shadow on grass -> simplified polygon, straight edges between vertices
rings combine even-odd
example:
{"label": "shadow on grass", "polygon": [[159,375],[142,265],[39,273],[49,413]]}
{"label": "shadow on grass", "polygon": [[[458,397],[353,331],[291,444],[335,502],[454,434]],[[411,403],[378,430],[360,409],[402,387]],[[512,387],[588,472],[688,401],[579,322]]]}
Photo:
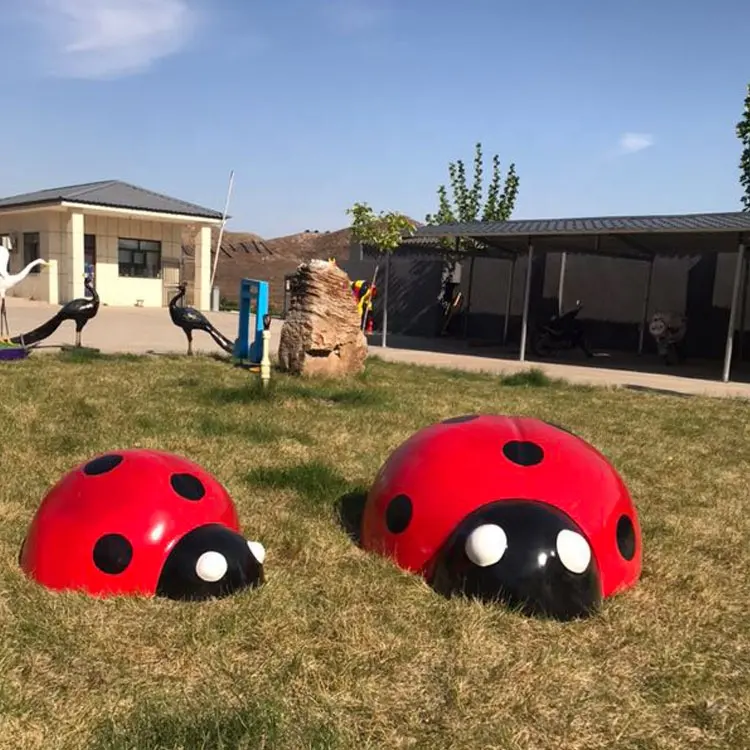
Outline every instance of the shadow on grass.
{"label": "shadow on grass", "polygon": [[243,420],[236,422],[227,422],[212,416],[207,416],[197,420],[193,424],[194,429],[200,436],[209,438],[214,437],[225,437],[229,435],[233,435],[258,444],[269,444],[287,438],[294,440],[304,445],[314,445],[315,441],[311,436],[305,433],[281,428],[272,423]]}
{"label": "shadow on grass", "polygon": [[131,353],[103,353],[99,350],[82,347],[80,349],[74,348],[64,349],[57,354],[58,361],[65,363],[82,363],[94,361],[116,362],[142,362],[147,359],[142,355]]}
{"label": "shadow on grass", "polygon": [[355,408],[370,408],[384,405],[386,401],[385,395],[381,392],[365,388],[345,388],[323,385],[305,385],[287,380],[271,380],[265,388],[258,378],[254,378],[245,385],[230,387],[213,387],[203,392],[203,399],[210,404],[247,404],[262,401],[272,401],[282,399],[294,399],[314,401]]}
{"label": "shadow on grass", "polygon": [[246,404],[267,401],[273,401],[278,398],[279,388],[273,378],[265,388],[258,378],[251,378],[245,385],[229,387],[214,387],[204,390],[201,397],[207,403],[211,405],[220,404]]}
{"label": "shadow on grass", "polygon": [[58,457],[66,457],[75,455],[84,449],[87,443],[84,438],[76,434],[60,434],[56,435],[37,436],[37,440],[47,454],[52,454]]}
{"label": "shadow on grass", "polygon": [[530,368],[530,369],[510,374],[511,375],[503,375],[499,378],[501,385],[508,387],[528,387],[539,388],[565,385],[566,381],[551,378],[542,370],[538,368]]}
{"label": "shadow on grass", "polygon": [[335,507],[338,522],[342,528],[357,546],[361,546],[361,529],[367,497],[367,488],[361,487],[346,493],[338,498]]}
{"label": "shadow on grass", "polygon": [[306,500],[310,509],[317,510],[330,506],[331,501],[338,497],[350,487],[349,482],[337,471],[328,465],[317,460],[286,467],[261,467],[251,470],[246,476],[247,483],[254,486],[270,489],[290,489]]}
{"label": "shadow on grass", "polygon": [[571,387],[570,383],[562,378],[553,378],[546,374],[542,368],[534,367],[508,374],[497,374],[490,371],[482,371],[466,370],[454,367],[437,367],[426,365],[406,363],[393,363],[380,359],[375,355],[369,355],[368,360],[368,368],[359,380],[371,380],[379,376],[393,376],[401,373],[408,376],[417,373],[424,374],[429,381],[436,384],[441,381],[468,383],[484,383],[499,381],[500,385],[510,387],[527,387],[531,388],[554,387]]}
{"label": "shadow on grass", "polygon": [[627,384],[622,387],[626,390],[630,390],[636,392],[656,395],[669,396],[681,398],[692,398],[694,394],[685,393],[672,390],[634,384]]}
{"label": "shadow on grass", "polygon": [[253,750],[261,748],[303,747],[318,750],[334,750],[342,746],[339,736],[333,728],[317,721],[310,722],[300,721],[285,729],[282,709],[274,703],[249,702],[235,710],[219,710],[194,714],[181,710],[153,709],[144,706],[136,710],[121,724],[109,719],[100,725],[86,746],[92,750],[139,750],[149,748],[168,750],[179,748],[194,750]]}

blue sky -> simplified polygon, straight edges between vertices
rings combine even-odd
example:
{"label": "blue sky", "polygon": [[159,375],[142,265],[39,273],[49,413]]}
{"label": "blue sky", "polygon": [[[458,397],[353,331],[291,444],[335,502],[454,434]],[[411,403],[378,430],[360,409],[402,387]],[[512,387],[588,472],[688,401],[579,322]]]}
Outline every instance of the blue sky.
{"label": "blue sky", "polygon": [[378,209],[400,210],[420,220],[435,207],[436,186],[447,180],[447,163],[460,157],[470,164],[475,142],[482,141],[487,161],[498,152],[505,168],[513,160],[522,181],[515,218],[739,210],[738,165],[740,150],[734,131],[750,76],[746,38],[750,23],[748,0],[595,3],[588,0],[505,2],[499,0],[89,0],[0,0],[5,35],[0,90],[4,104],[0,195],[100,179],[121,179],[221,210],[231,168],[236,172],[229,227],[270,237],[308,229],[336,229],[348,224],[344,209],[360,199]]}

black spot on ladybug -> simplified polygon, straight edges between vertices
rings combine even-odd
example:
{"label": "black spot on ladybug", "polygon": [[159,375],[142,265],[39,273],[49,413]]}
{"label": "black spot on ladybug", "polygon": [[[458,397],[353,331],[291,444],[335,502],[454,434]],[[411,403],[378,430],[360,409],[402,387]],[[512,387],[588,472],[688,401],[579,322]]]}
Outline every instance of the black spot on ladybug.
{"label": "black spot on ladybug", "polygon": [[631,518],[626,515],[622,515],[618,521],[616,532],[617,543],[618,549],[622,557],[626,560],[632,560],[635,555],[636,547],[636,543],[634,527]]}
{"label": "black spot on ladybug", "polygon": [[190,474],[184,473],[171,475],[170,482],[172,487],[176,493],[185,499],[192,501],[199,501],[205,494],[205,488],[198,478]]}
{"label": "black spot on ladybug", "polygon": [[413,512],[412,502],[410,498],[406,495],[401,494],[393,498],[389,503],[386,512],[386,525],[389,531],[394,534],[399,534],[404,532],[408,527],[411,521]]}
{"label": "black spot on ladybug", "polygon": [[123,536],[119,534],[107,534],[98,539],[94,547],[93,558],[96,567],[104,573],[114,575],[122,573],[128,566],[132,560],[133,550],[131,543]]}
{"label": "black spot on ladybug", "polygon": [[442,421],[443,424],[456,424],[469,422],[478,419],[480,415],[473,414],[471,415],[465,415],[449,418]]}
{"label": "black spot on ladybug", "polygon": [[110,471],[117,467],[123,460],[123,456],[114,454],[110,454],[98,457],[87,463],[83,468],[83,473],[89,476],[101,475]]}
{"label": "black spot on ladybug", "polygon": [[503,446],[503,453],[508,460],[518,465],[529,467],[536,465],[542,462],[544,455],[543,449],[538,445],[532,442],[526,441],[510,441]]}

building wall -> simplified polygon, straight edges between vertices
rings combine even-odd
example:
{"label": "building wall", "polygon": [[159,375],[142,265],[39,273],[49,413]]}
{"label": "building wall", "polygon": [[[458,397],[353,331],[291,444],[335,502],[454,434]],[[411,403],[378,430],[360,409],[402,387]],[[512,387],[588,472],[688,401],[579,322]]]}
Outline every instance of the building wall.
{"label": "building wall", "polygon": [[[140,299],[145,307],[161,307],[164,303],[164,283],[178,283],[183,225],[179,223],[146,221],[84,213],[83,232],[96,235],[96,261],[95,274],[97,290],[103,303],[112,306],[135,306]],[[82,293],[82,279],[85,270],[80,252],[75,259],[71,230],[70,211],[40,211],[35,212],[0,215],[0,233],[18,233],[18,244],[11,256],[10,271],[17,274],[23,267],[22,232],[40,232],[40,256],[46,260],[57,260],[59,301],[63,303]],[[120,277],[118,270],[118,238],[125,238],[160,241],[162,253],[162,279],[149,279]],[[44,301],[58,302],[49,298],[49,272],[45,268],[38,274],[31,274],[8,293],[11,295]],[[80,289],[76,295],[70,292],[74,289]]]}
{"label": "building wall", "polygon": [[[714,287],[713,302],[714,306],[729,309],[731,302],[731,296],[737,258],[736,254],[719,254],[717,260],[716,279]],[[750,286],[746,291],[746,303],[745,330],[750,330]],[[746,266],[750,263],[750,247],[746,253],[746,258],[745,262]]]}
{"label": "building wall", "polygon": [[[442,263],[438,260],[427,260],[417,257],[392,257],[390,264],[388,298],[388,332],[398,335],[421,336],[434,336],[439,329],[440,311],[435,302],[440,289]],[[339,266],[346,272],[352,281],[360,279],[371,281],[377,266],[376,286],[377,294],[374,303],[373,322],[376,329],[380,329],[382,325],[386,265],[383,257],[371,257],[358,258],[354,255],[350,260],[339,262]]]}
{"label": "building wall", "polygon": [[[580,255],[567,255],[563,292],[563,308],[568,309],[581,299],[583,308],[580,314],[581,319],[622,324],[640,325],[648,276],[648,263],[642,261]],[[654,266],[649,311],[666,310],[687,314],[688,274],[700,259],[692,258],[657,258]],[[511,261],[483,258],[476,258],[472,286],[471,313],[504,316]],[[737,254],[719,254],[712,298],[714,308],[729,310]],[[561,257],[559,253],[549,253],[544,270],[543,298],[557,301]],[[521,316],[527,259],[520,257],[516,264],[510,315]],[[468,294],[469,263],[465,262],[461,289]],[[745,317],[745,330],[750,329],[750,288]]]}
{"label": "building wall", "polygon": [[[165,223],[90,214],[84,216],[84,232],[96,235],[96,268],[95,273],[97,290],[103,303],[113,306],[135,306],[141,299],[143,307],[161,307],[164,303],[163,287],[165,276],[169,276],[168,269],[179,263],[181,252],[181,239],[182,225],[177,223]],[[162,257],[162,279],[151,279],[120,277],[118,273],[118,238],[160,241]]]}
{"label": "building wall", "polygon": [[[47,211],[10,214],[0,214],[0,234],[17,235],[16,244],[11,251],[9,269],[12,274],[18,273],[24,268],[23,239],[23,233],[38,232],[40,236],[40,256],[46,260],[58,259],[58,256],[51,252],[49,228],[52,217],[51,212]],[[8,292],[9,297],[16,296],[46,302],[50,301],[50,294],[49,269],[43,267],[38,273],[32,273]]]}
{"label": "building wall", "polygon": [[[580,315],[581,319],[606,320],[621,323],[637,323],[641,320],[644,293],[648,275],[648,264],[640,261],[568,254],[566,261],[565,278],[563,290],[563,309],[569,309],[580,299],[583,307]],[[471,312],[504,315],[511,261],[481,258],[476,258],[473,272]],[[688,270],[695,260],[677,260],[659,257],[655,262],[650,305],[652,309],[666,309],[684,312]],[[557,300],[562,254],[548,254],[544,270],[543,297]],[[524,256],[517,261],[514,278],[511,315],[522,314],[524,288],[527,262]],[[461,286],[468,292],[468,263],[466,263]]]}
{"label": "building wall", "polygon": [[[649,266],[643,261],[576,255],[567,255],[563,305],[568,310],[579,298],[584,306],[580,316],[587,324],[592,343],[596,348],[634,351],[637,347]],[[701,258],[658,258],[654,265],[649,311],[670,310],[688,314],[689,356],[717,357],[723,353],[737,255],[731,253]],[[432,257],[400,257],[400,250],[391,262],[389,318],[389,332],[420,336],[433,336],[441,324],[436,302],[440,285],[440,261]],[[461,337],[465,329],[469,340],[500,342],[503,334],[511,261],[478,257],[474,262],[471,285],[471,305],[468,320],[458,314],[450,328],[451,334]],[[535,319],[556,311],[561,254],[536,255],[530,305],[531,326]],[[519,257],[515,265],[509,323],[509,343],[518,344],[527,264],[526,257]],[[341,264],[352,278],[370,278],[376,261],[370,251],[361,256],[353,249],[351,261]],[[467,301],[471,264],[466,260],[461,271],[461,288]],[[689,290],[697,284],[706,304],[689,306]],[[695,276],[700,262],[716,265],[716,272]],[[750,332],[750,289],[745,316],[745,330]],[[644,340],[646,351],[653,351],[653,343],[647,334]],[[375,327],[381,323],[381,315],[376,301]],[[750,352],[750,334],[746,334],[746,350]],[[380,292],[381,305],[383,284],[381,261]]]}

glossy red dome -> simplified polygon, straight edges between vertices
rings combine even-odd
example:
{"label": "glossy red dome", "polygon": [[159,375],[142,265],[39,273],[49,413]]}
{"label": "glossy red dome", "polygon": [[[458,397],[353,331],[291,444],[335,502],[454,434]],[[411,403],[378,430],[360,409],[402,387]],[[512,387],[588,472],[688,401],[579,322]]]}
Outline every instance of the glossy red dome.
{"label": "glossy red dome", "polygon": [[[362,524],[362,541],[364,548],[393,558],[399,566],[432,579],[441,556],[457,533],[463,534],[462,543],[475,544],[472,523],[499,526],[492,514],[508,517],[510,510],[501,508],[503,503],[514,503],[512,523],[522,537],[531,523],[546,525],[548,534],[555,533],[550,551],[537,553],[564,561],[566,553],[555,547],[556,536],[569,541],[580,535],[589,545],[601,597],[606,597],[635,584],[641,573],[641,534],[636,511],[624,482],[609,461],[593,446],[565,430],[534,418],[479,415],[455,418],[418,431],[394,451],[381,468],[368,495]],[[518,552],[513,539],[507,539],[507,549]],[[466,563],[466,552],[452,559]],[[486,536],[500,537],[500,532],[480,532]]]}
{"label": "glossy red dome", "polygon": [[252,554],[252,548],[241,536],[237,514],[231,498],[222,485],[199,465],[182,457],[154,450],[122,450],[98,456],[74,468],[48,491],[32,521],[20,555],[20,565],[24,572],[43,586],[56,590],[82,590],[97,596],[125,594],[163,595],[185,599],[219,596],[262,580],[262,554]]}

